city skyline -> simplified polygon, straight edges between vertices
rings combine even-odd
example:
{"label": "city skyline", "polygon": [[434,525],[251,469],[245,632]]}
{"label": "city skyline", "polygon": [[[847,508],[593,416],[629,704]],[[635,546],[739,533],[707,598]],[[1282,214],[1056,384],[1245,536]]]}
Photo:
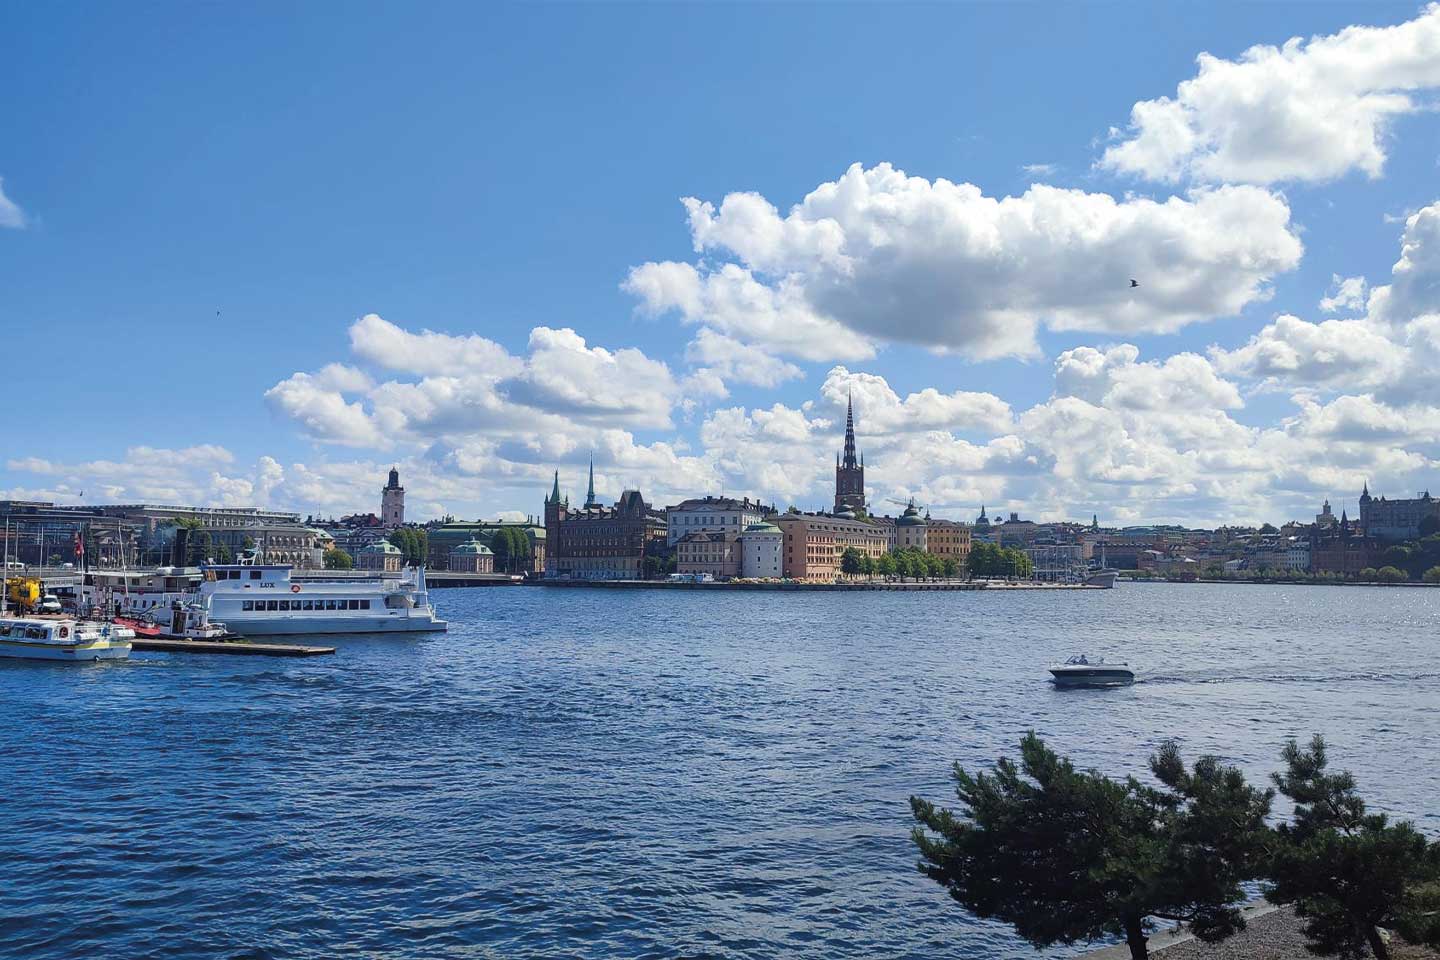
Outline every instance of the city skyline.
{"label": "city skyline", "polygon": [[[765,27],[740,36],[715,9],[549,9],[443,10],[395,29],[372,10],[343,23],[304,9],[256,43],[262,20],[239,11],[160,7],[142,16],[20,8],[1,77],[115,79],[93,104],[63,83],[30,83],[0,162],[0,246],[9,344],[22,356],[51,357],[57,332],[77,335],[114,366],[74,378],[52,363],[23,364],[10,387],[0,498],[244,505],[329,515],[374,509],[378,480],[394,464],[408,486],[407,519],[534,515],[557,467],[577,490],[592,456],[601,501],[636,487],[654,504],[737,491],[812,510],[830,507],[835,456],[851,397],[872,503],[913,497],[941,515],[970,520],[982,505],[1034,519],[1208,525],[1310,518],[1324,500],[1355,515],[1361,489],[1407,498],[1440,477],[1440,207],[1435,150],[1440,117],[1421,108],[1440,76],[1421,52],[1440,42],[1440,5],[1237,8],[1231,17],[1125,7],[1056,13],[1070,28],[1028,38],[1012,63],[982,53],[986,36],[1017,33],[1020,10],[910,7],[755,11]],[[680,56],[670,41],[697,31],[749,51],[752,66],[736,91],[703,80],[724,59],[715,48]],[[342,70],[344,49],[369,49],[397,69],[387,82]],[[459,52],[482,27],[508,29],[515,43],[474,64]],[[902,39],[923,48],[909,67],[864,58],[865,43]],[[244,95],[254,108],[214,128],[205,106]],[[743,109],[764,91],[787,90],[778,118]],[[504,92],[511,84],[549,108],[517,116]],[[526,61],[541,44],[566,49],[567,63]],[[401,123],[413,134],[396,154],[378,148]],[[1264,117],[1244,94],[1262,83],[1272,96]],[[45,417],[21,417],[29,398],[45,398]],[[1104,78],[1085,66],[1098,56],[1115,66]],[[128,380],[169,386],[151,398]]]}

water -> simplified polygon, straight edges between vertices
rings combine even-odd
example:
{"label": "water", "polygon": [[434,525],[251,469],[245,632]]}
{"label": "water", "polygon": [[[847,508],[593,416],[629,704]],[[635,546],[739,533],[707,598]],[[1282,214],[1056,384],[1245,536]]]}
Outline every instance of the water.
{"label": "water", "polygon": [[[1167,736],[1179,737],[1188,755],[1217,752],[1261,778],[1275,768],[1284,738],[1323,732],[1376,808],[1415,819],[1430,835],[1440,834],[1435,743],[1440,734],[1440,591],[1302,587],[1123,585],[1113,592],[790,594],[514,589],[434,591],[452,632],[419,638],[340,638],[338,656],[303,660],[138,654],[128,663],[75,666],[0,662],[0,956],[42,958],[303,957],[1036,957],[1003,927],[975,922],[914,870],[907,797],[950,798],[949,763],[987,764],[1032,727],[1082,764],[1114,774],[1142,772],[1147,754]],[[1128,657],[1146,679],[1129,689],[1055,692],[1044,680],[1045,663],[1075,652]]]}

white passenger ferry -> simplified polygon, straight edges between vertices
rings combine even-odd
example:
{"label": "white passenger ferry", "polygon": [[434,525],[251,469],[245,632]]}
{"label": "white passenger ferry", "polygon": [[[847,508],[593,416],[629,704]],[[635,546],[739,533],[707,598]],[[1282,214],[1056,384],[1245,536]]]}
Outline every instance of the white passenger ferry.
{"label": "white passenger ferry", "polygon": [[413,568],[398,577],[380,577],[317,579],[292,579],[292,566],[287,564],[211,564],[203,567],[198,597],[211,618],[224,622],[232,632],[246,636],[281,634],[359,633],[445,631],[449,626],[439,618],[429,600],[423,568]]}

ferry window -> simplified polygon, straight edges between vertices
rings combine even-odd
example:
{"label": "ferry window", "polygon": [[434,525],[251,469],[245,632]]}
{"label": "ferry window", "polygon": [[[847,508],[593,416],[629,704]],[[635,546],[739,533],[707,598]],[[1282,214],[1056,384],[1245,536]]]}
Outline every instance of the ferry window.
{"label": "ferry window", "polygon": [[336,601],[332,599],[325,601],[325,609],[332,611],[336,609]]}
{"label": "ferry window", "polygon": [[251,570],[250,573],[250,580],[257,580],[261,579],[261,571],[257,570]]}
{"label": "ferry window", "polygon": [[360,610],[360,600],[349,600],[349,609],[354,610]]}
{"label": "ferry window", "polygon": [[278,602],[275,600],[268,600],[267,603],[267,611],[273,611],[277,610],[278,606]]}
{"label": "ferry window", "polygon": [[242,611],[253,611],[253,601],[248,600],[244,600],[242,603]]}
{"label": "ferry window", "polygon": [[307,611],[313,610],[313,601],[309,600],[303,600],[302,603],[302,610]]}
{"label": "ferry window", "polygon": [[240,579],[241,571],[237,570],[229,571],[229,579]]}
{"label": "ferry window", "polygon": [[361,601],[361,608],[366,610],[370,609],[370,600],[366,599],[366,600]]}
{"label": "ferry window", "polygon": [[279,603],[279,609],[282,611],[290,611],[290,600],[280,600]]}

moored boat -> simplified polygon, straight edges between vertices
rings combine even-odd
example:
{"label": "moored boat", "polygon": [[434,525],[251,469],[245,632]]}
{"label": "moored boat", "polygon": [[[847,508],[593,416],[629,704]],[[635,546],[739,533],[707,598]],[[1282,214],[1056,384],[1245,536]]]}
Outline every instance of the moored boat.
{"label": "moored boat", "polygon": [[334,578],[310,577],[293,579],[291,564],[238,563],[205,565],[198,599],[209,615],[221,620],[237,633],[247,636],[446,631],[449,623],[439,618],[429,599],[423,568],[413,568],[398,576]]}
{"label": "moored boat", "polygon": [[1055,664],[1049,667],[1053,683],[1058,687],[1109,687],[1131,685],[1135,679],[1135,672],[1126,663],[1108,663],[1102,658],[1092,660],[1084,655],[1071,657],[1061,664]]}
{"label": "moored boat", "polygon": [[128,628],[103,622],[56,617],[0,617],[0,657],[27,659],[69,661],[89,661],[125,659],[129,656],[134,632]]}

